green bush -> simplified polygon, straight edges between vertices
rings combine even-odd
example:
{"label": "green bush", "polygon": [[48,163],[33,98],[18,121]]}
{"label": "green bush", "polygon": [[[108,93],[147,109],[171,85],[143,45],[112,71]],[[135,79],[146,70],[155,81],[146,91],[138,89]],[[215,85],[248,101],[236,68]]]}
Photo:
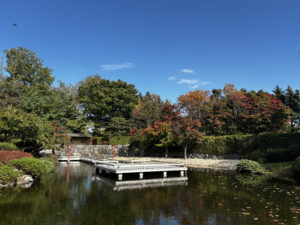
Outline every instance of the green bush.
{"label": "green bush", "polygon": [[237,165],[237,172],[240,173],[248,173],[261,174],[263,170],[262,169],[261,165],[258,162],[250,160],[241,160]]}
{"label": "green bush", "polygon": [[15,170],[12,166],[1,166],[0,169],[0,183],[4,184],[9,183],[10,183],[16,180],[20,174],[19,172]]}
{"label": "green bush", "polygon": [[130,144],[131,136],[114,136],[116,137],[111,137],[109,141],[109,144],[112,145],[128,145]]}
{"label": "green bush", "polygon": [[4,165],[4,163],[0,162],[0,167],[3,167]]}
{"label": "green bush", "polygon": [[46,165],[46,173],[47,173],[51,172],[55,170],[56,163],[53,159],[46,157],[44,158],[39,159]]}
{"label": "green bush", "polygon": [[37,179],[42,175],[46,173],[47,173],[47,166],[45,162],[39,159],[33,158],[21,158],[19,159],[14,159],[8,162],[7,165],[13,166],[20,170],[21,170],[26,174],[28,174],[32,176],[36,179]]}
{"label": "green bush", "polygon": [[6,150],[10,151],[17,150],[17,146],[11,143],[4,142],[0,142],[0,150]]}
{"label": "green bush", "polygon": [[298,157],[297,157],[293,165],[293,172],[295,177],[299,179],[300,179],[300,156]]}

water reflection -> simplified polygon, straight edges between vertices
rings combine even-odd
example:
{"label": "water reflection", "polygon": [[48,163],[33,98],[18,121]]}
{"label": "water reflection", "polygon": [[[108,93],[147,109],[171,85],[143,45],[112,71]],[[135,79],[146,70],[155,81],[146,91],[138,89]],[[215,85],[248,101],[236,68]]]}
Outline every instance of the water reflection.
{"label": "water reflection", "polygon": [[238,177],[234,174],[214,173],[206,173],[194,171],[189,171],[188,176],[189,182],[187,186],[168,186],[140,189],[131,189],[118,192],[113,190],[112,186],[104,182],[95,180],[95,169],[88,165],[82,164],[76,165],[70,164],[70,181],[66,182],[66,165],[61,165],[57,168],[56,175],[44,176],[39,184],[35,184],[29,189],[0,190],[0,225],[32,225],[91,224],[95,225],[150,224],[182,224],[186,225],[193,224],[206,225],[210,224],[235,225],[262,225],[275,224],[298,225],[300,220],[299,214],[300,208],[300,187],[295,185],[287,185],[272,181],[263,180],[247,182],[247,178]]}
{"label": "water reflection", "polygon": [[110,186],[115,190],[118,191],[134,189],[153,188],[171,186],[187,186],[188,184],[188,178],[186,177],[181,177],[161,178],[149,179],[135,180],[115,181],[115,180],[104,176],[98,175],[92,177],[92,180],[101,182]]}

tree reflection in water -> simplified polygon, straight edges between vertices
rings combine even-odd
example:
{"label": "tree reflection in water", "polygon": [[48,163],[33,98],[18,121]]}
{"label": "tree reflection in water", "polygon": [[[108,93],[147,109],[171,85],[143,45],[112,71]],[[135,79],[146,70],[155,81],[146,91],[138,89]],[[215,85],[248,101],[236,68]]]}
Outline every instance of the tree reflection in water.
{"label": "tree reflection in water", "polygon": [[247,178],[238,176],[234,174],[212,173],[189,171],[189,181],[188,186],[175,186],[119,191],[113,191],[112,187],[101,182],[93,181],[92,176],[95,176],[95,170],[89,165],[84,164],[70,165],[70,181],[66,182],[66,165],[60,164],[55,174],[44,176],[40,183],[34,185],[28,189],[22,189],[0,190],[0,225],[12,225],[85,224],[101,225],[118,224],[197,224],[248,225],[263,224],[280,224],[295,225],[299,224],[300,192],[300,186],[283,184],[255,178],[246,183]]}

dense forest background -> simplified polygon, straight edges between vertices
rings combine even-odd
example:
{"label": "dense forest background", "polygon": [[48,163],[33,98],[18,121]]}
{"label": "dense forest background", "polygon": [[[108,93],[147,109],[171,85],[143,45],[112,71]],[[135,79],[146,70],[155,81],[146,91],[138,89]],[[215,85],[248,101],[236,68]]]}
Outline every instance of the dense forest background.
{"label": "dense forest background", "polygon": [[88,76],[76,85],[66,84],[58,80],[58,85],[54,85],[55,78],[52,69],[44,66],[43,61],[34,52],[22,47],[9,49],[4,51],[5,56],[0,63],[0,142],[12,143],[26,151],[35,151],[45,148],[55,148],[55,145],[67,143],[68,139],[66,133],[70,132],[81,133],[90,133],[95,137],[99,137],[100,143],[108,143],[113,137],[124,137],[131,136],[131,142],[146,146],[151,143],[159,147],[167,148],[176,145],[182,146],[185,150],[193,143],[202,141],[204,136],[216,136],[242,134],[258,134],[266,132],[279,133],[299,133],[300,117],[300,90],[293,90],[290,86],[285,89],[275,86],[272,94],[262,90],[256,91],[243,89],[237,90],[233,84],[226,84],[223,89],[203,90],[195,90],[180,96],[175,104],[162,100],[159,95],[150,93],[142,94],[133,85],[120,80],[114,81],[104,79],[99,75]]}

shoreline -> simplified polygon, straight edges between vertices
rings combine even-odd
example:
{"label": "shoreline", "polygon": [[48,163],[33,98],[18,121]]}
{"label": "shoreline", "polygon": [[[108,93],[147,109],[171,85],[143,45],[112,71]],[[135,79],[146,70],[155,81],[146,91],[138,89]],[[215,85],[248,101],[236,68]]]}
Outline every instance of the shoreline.
{"label": "shoreline", "polygon": [[206,169],[224,171],[236,171],[236,167],[237,163],[241,160],[220,159],[195,159],[187,158],[189,159],[177,158],[171,158],[151,157],[115,157],[115,160],[130,162],[132,160],[151,160],[164,162],[173,163],[180,163],[190,168]]}

